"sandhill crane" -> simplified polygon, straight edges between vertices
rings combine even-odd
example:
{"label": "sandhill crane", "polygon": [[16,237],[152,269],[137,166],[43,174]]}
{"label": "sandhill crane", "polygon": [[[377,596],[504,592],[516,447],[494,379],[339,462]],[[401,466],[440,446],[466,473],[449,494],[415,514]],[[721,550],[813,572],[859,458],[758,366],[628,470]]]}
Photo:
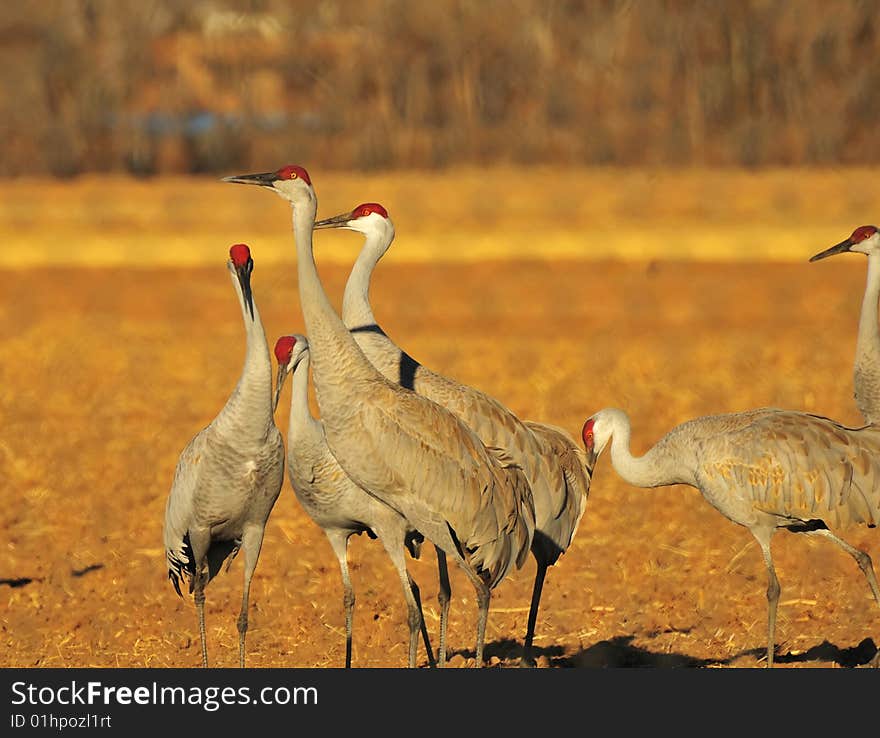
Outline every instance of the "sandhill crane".
{"label": "sandhill crane", "polygon": [[166,507],[164,526],[164,541],[169,577],[180,596],[180,579],[187,579],[197,607],[203,666],[208,666],[204,614],[205,588],[226,561],[227,569],[240,549],[244,550],[244,588],[238,622],[240,667],[244,667],[250,583],[258,560],[267,521],[283,484],[284,454],[283,438],[273,422],[272,367],[265,335],[250,283],[253,261],[247,244],[237,244],[230,247],[228,266],[241,308],[246,332],[246,352],[243,371],[233,392],[216,418],[189,442],[179,458]]}
{"label": "sandhill crane", "polygon": [[408,611],[408,622],[410,630],[409,667],[415,668],[419,633],[421,628],[430,661],[433,657],[422,617],[418,587],[407,571],[404,553],[406,548],[414,558],[418,558],[423,537],[395,510],[357,486],[341,468],[328,447],[321,421],[312,416],[308,399],[309,345],[306,337],[298,333],[280,337],[275,344],[274,352],[278,363],[275,397],[276,408],[287,374],[293,374],[287,442],[286,464],[290,483],[300,504],[314,522],[324,531],[338,561],[343,582],[346,635],[345,668],[351,667],[352,647],[352,626],[355,597],[348,569],[347,550],[350,536],[365,532],[380,539],[401,580]]}
{"label": "sandhill crane", "polygon": [[852,556],[864,574],[875,599],[880,606],[880,593],[870,557],[831,532],[829,527],[863,523],[873,528],[880,519],[880,427],[847,428],[827,418],[802,412],[770,408],[697,418],[676,426],[641,457],[634,457],[630,450],[630,420],[624,411],[608,407],[588,418],[581,431],[587,452],[595,460],[610,441],[612,466],[622,479],[633,486],[648,488],[676,484],[687,484],[699,490],[708,503],[731,521],[748,528],[761,548],[769,577],[767,667],[773,666],[775,621],[780,590],[771,555],[770,540],[777,528],[826,537]]}
{"label": "sandhill crane", "polygon": [[854,373],[854,398],[859,411],[868,423],[880,423],[880,327],[878,323],[878,300],[880,296],[880,235],[876,226],[866,225],[855,229],[849,238],[810,258],[810,263],[833,255],[852,251],[866,254],[868,259],[867,282],[862,304],[858,329]]}
{"label": "sandhill crane", "polygon": [[267,187],[291,203],[301,308],[310,342],[314,386],[328,445],[342,468],[360,486],[400,512],[410,524],[460,565],[476,588],[478,608],[476,664],[482,666],[483,644],[491,591],[503,580],[513,563],[519,568],[527,557],[534,530],[534,509],[530,487],[521,470],[500,450],[485,447],[474,432],[447,409],[386,379],[366,358],[332,307],[318,275],[311,242],[318,201],[306,170],[292,164],[274,172],[226,177],[226,181]]}
{"label": "sandhill crane", "polygon": [[[342,318],[367,358],[389,379],[415,391],[452,411],[476,432],[485,445],[503,448],[523,470],[531,486],[535,506],[536,528],[531,551],[536,561],[536,572],[521,665],[533,664],[531,652],[538,610],[546,572],[570,546],[582,516],[590,487],[591,470],[577,442],[563,429],[536,422],[523,422],[498,401],[481,391],[431,371],[398,347],[377,324],[369,298],[371,276],[378,262],[391,245],[396,233],[387,209],[377,203],[362,203],[349,212],[317,222],[315,228],[344,228],[362,233],[365,237],[364,244],[348,279],[344,293]],[[450,594],[447,587],[440,590],[441,625],[444,621]]]}

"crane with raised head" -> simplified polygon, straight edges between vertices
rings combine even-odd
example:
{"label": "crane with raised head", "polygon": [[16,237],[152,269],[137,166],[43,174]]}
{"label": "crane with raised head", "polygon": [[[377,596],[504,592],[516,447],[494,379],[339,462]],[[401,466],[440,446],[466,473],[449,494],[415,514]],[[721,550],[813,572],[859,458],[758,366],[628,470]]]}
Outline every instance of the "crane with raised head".
{"label": "crane with raised head", "polygon": [[[876,603],[880,606],[880,591],[869,554],[849,544],[830,529],[864,523],[873,528],[880,520],[880,427],[849,428],[827,418],[802,412],[770,408],[696,418],[674,427],[643,455],[636,458],[630,451],[631,424],[626,412],[616,408],[605,408],[587,419],[581,432],[586,450],[594,462],[610,442],[611,466],[624,481],[636,487],[649,488],[678,484],[690,485],[700,491],[704,499],[729,520],[747,528],[759,544],[768,574],[767,666],[772,668],[777,607],[781,590],[772,559],[770,541],[777,528],[826,538],[852,556],[865,576]],[[873,663],[880,660],[880,650]]]}
{"label": "crane with raised head", "polygon": [[[349,212],[316,222],[315,228],[343,228],[364,234],[364,243],[350,274],[344,291],[342,318],[367,358],[388,378],[446,407],[473,429],[485,445],[502,448],[523,470],[531,486],[535,508],[536,528],[531,551],[537,563],[521,664],[533,664],[532,647],[538,611],[546,572],[570,546],[583,514],[591,483],[591,470],[582,449],[571,435],[561,428],[531,421],[522,421],[496,399],[479,390],[432,371],[397,346],[376,321],[369,296],[372,273],[394,240],[395,229],[387,209],[379,203],[362,203]],[[443,624],[451,595],[441,567],[440,610]]]}
{"label": "crane with raised head", "polygon": [[862,303],[858,328],[854,368],[854,398],[859,411],[868,423],[880,423],[880,326],[878,322],[878,301],[880,297],[880,233],[875,225],[865,225],[856,228],[847,239],[811,257],[809,262],[814,262],[836,254],[854,252],[866,254],[868,258],[867,281]]}
{"label": "crane with raised head", "polygon": [[342,468],[357,484],[401,513],[411,525],[460,566],[475,587],[478,609],[475,665],[482,666],[486,624],[492,590],[503,580],[512,566],[521,567],[529,552],[534,531],[534,509],[531,490],[523,472],[501,450],[488,448],[462,420],[440,405],[385,378],[367,359],[331,304],[319,277],[313,251],[313,233],[318,201],[307,170],[291,164],[273,172],[226,177],[224,181],[267,187],[291,204],[297,260],[299,296],[310,347],[313,383],[328,446]]}
{"label": "crane with raised head", "polygon": [[299,333],[280,337],[276,342],[274,350],[278,365],[274,403],[276,407],[287,375],[292,373],[292,384],[286,455],[288,477],[297,499],[310,518],[323,530],[338,561],[342,578],[346,637],[345,667],[350,668],[352,659],[352,632],[355,597],[348,566],[348,543],[352,535],[366,533],[373,538],[379,538],[400,578],[407,607],[410,634],[408,664],[411,669],[416,666],[418,635],[421,629],[430,662],[434,659],[423,620],[418,586],[407,570],[404,551],[408,550],[412,558],[418,558],[423,537],[394,509],[368,493],[352,481],[340,466],[328,447],[322,422],[311,414],[308,395],[309,345],[307,338]]}
{"label": "crane with raised head", "polygon": [[243,370],[236,386],[219,414],[187,444],[179,458],[166,506],[163,535],[169,577],[177,593],[181,595],[180,580],[187,581],[197,609],[203,666],[208,667],[204,607],[206,586],[226,563],[227,569],[240,549],[244,552],[244,586],[238,622],[240,667],[244,667],[250,584],[258,561],[267,521],[283,484],[285,450],[282,437],[274,423],[271,361],[262,322],[251,290],[251,275],[254,263],[248,245],[235,243],[230,249],[227,264],[240,305],[246,334],[246,352]]}

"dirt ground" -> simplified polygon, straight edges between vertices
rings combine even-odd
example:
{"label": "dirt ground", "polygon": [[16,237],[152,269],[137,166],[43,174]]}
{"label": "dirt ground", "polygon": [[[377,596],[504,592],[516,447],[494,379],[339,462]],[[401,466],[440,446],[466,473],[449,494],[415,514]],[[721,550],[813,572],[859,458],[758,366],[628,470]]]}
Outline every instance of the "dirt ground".
{"label": "dirt ground", "polygon": [[[0,367],[0,477],[4,491],[0,515],[0,666],[199,666],[200,658],[195,610],[190,599],[178,599],[166,577],[161,531],[165,502],[179,451],[220,409],[240,372],[244,346],[241,318],[220,249],[216,267],[185,269],[36,269],[2,272]],[[852,356],[866,263],[855,254],[809,265],[804,263],[485,262],[454,265],[381,265],[374,280],[373,303],[385,330],[422,363],[494,395],[522,417],[559,424],[577,437],[584,418],[606,405],[625,408],[634,422],[633,450],[641,453],[673,425],[698,415],[771,405],[808,410],[859,425],[852,397]],[[766,638],[766,576],[759,550],[748,532],[723,518],[688,486],[638,490],[620,481],[605,455],[598,463],[587,508],[573,545],[548,575],[536,633],[541,667],[754,667],[762,665]],[[342,594],[339,573],[326,538],[300,509],[287,481],[272,516],[252,589],[248,666],[339,667],[344,661]],[[782,591],[777,629],[778,667],[857,667],[870,661],[880,637],[880,611],[853,559],[832,545],[781,531],[774,539],[774,554]],[[398,581],[378,542],[357,536],[349,548],[355,589],[354,666],[399,667],[406,665],[405,608]],[[526,622],[534,565],[531,559],[495,589],[487,632],[486,656],[491,665],[515,666]],[[212,666],[237,666],[237,618],[242,572],[240,558],[207,589],[208,645]],[[254,291],[270,338],[302,329],[293,262],[263,265],[255,252]],[[476,608],[472,589],[461,572],[454,571],[449,637],[452,667],[472,665]],[[436,639],[438,622],[434,555],[428,550],[410,569],[421,587],[428,629]],[[880,561],[878,531],[859,527],[843,535]],[[330,265],[320,269],[328,290],[338,303],[347,269]],[[288,389],[276,422],[286,431]]]}

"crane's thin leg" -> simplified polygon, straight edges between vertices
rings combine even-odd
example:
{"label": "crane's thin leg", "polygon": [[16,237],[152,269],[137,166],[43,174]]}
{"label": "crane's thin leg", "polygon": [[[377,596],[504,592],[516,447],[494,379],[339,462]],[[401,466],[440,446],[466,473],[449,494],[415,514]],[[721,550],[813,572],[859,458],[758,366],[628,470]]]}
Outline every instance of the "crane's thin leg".
{"label": "crane's thin leg", "polygon": [[477,635],[475,653],[475,666],[479,668],[483,666],[483,652],[486,626],[491,595],[491,591],[489,587],[467,563],[460,559],[458,563],[472,581],[476,591],[478,610]]}
{"label": "crane's thin leg", "polygon": [[484,582],[480,581],[478,585],[475,581],[478,609],[477,639],[475,652],[475,667],[483,667],[483,652],[485,636],[491,593],[489,587]]}
{"label": "crane's thin leg", "polygon": [[206,575],[200,572],[194,577],[194,589],[193,594],[198,617],[202,657],[202,664],[203,668],[207,668],[208,664],[206,638],[205,613],[204,614],[205,594],[204,592]]}
{"label": "crane's thin leg", "polygon": [[874,598],[878,605],[880,605],[880,591],[873,567],[871,558],[867,552],[857,549],[827,529],[818,529],[820,530],[810,531],[810,535],[817,535],[825,537],[839,546],[853,557],[866,578],[871,589]]}
{"label": "crane's thin leg", "polygon": [[345,668],[351,668],[352,654],[353,612],[355,601],[355,596],[350,577],[347,559],[347,548],[351,532],[345,530],[333,529],[325,531],[339,564],[343,586],[343,598],[345,617],[346,643]]}
{"label": "crane's thin leg", "polygon": [[446,643],[449,607],[451,598],[451,588],[448,571],[447,561],[445,553],[441,548],[435,546],[438,565],[439,585],[438,600],[440,608],[440,639],[438,659],[438,666],[443,669],[446,664]]}
{"label": "crane's thin leg", "polygon": [[520,667],[531,667],[536,664],[532,655],[532,646],[540,600],[547,569],[547,564],[536,557],[537,567],[534,583],[529,615],[528,620],[527,631],[524,642],[523,654],[520,663]]}
{"label": "crane's thin leg", "polygon": [[242,548],[244,555],[244,582],[241,608],[237,623],[237,627],[239,635],[239,656],[240,668],[245,668],[245,641],[248,625],[249,592],[252,579],[258,560],[263,538],[264,529],[254,527],[245,529],[242,538]]}
{"label": "crane's thin leg", "polygon": [[193,589],[193,595],[198,617],[201,647],[202,651],[202,668],[208,668],[205,617],[204,611],[205,599],[205,589],[209,575],[207,570],[206,561],[207,554],[210,547],[210,530],[192,528],[188,531],[194,564]]}
{"label": "crane's thin leg", "polygon": [[767,657],[767,668],[772,668],[773,664],[775,646],[774,637],[778,603],[781,589],[772,560],[770,545],[770,540],[775,530],[771,528],[759,528],[751,531],[761,547],[762,553],[768,572],[768,586],[767,590],[768,610],[768,634]]}
{"label": "crane's thin leg", "polygon": [[420,589],[414,579],[410,575],[410,581],[413,594],[417,604],[420,616],[420,628],[427,655],[430,668],[436,667],[436,663],[425,621],[423,611],[420,593]]}
{"label": "crane's thin leg", "polygon": [[432,651],[424,626],[418,587],[407,571],[405,562],[403,546],[395,545],[390,536],[381,539],[391,560],[400,578],[408,611],[408,621],[410,636],[409,641],[408,664],[409,668],[415,668],[417,655],[419,635],[421,631],[429,654],[429,660],[433,660]]}
{"label": "crane's thin leg", "polygon": [[[880,588],[878,584],[870,555],[866,552],[854,547],[827,529],[821,529],[809,532],[814,535],[820,535],[830,540],[839,546],[853,557],[866,578],[874,598],[878,605],[880,605]],[[871,666],[880,668],[880,649],[871,661]]]}

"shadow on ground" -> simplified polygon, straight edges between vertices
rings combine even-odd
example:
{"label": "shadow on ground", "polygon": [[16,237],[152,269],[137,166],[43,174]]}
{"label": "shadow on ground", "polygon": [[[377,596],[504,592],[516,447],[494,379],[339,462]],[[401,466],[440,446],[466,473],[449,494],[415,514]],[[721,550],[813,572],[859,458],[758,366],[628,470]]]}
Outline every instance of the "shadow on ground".
{"label": "shadow on ground", "polygon": [[[760,648],[746,650],[726,659],[701,659],[678,653],[659,653],[633,645],[634,635],[625,635],[602,641],[575,653],[566,655],[562,646],[534,647],[534,656],[541,662],[543,656],[551,668],[700,668],[729,666],[741,658],[750,657],[754,659],[756,667],[762,667],[765,650]],[[798,654],[777,654],[775,658],[776,664],[790,664],[815,662],[832,663],[844,668],[854,668],[868,665],[879,651],[872,638],[866,638],[853,648],[841,648],[826,641]],[[487,643],[484,650],[485,663],[490,666],[494,656],[501,661],[498,665],[512,666],[519,664],[522,648],[520,643],[510,638]],[[465,649],[451,652],[450,656],[460,656],[471,661],[475,656],[475,651]]]}

